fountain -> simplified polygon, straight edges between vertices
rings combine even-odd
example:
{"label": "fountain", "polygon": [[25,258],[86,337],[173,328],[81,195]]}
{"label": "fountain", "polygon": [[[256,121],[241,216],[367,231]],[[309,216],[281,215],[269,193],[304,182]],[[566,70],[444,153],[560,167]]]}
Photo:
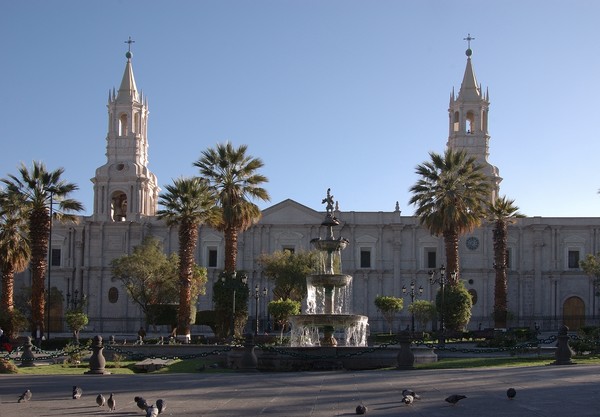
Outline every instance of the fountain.
{"label": "fountain", "polygon": [[311,240],[312,245],[320,252],[320,259],[316,273],[307,277],[307,295],[305,309],[305,314],[291,316],[289,321],[292,325],[291,336],[291,347],[325,346],[330,347],[338,346],[337,333],[343,334],[343,340],[339,342],[339,346],[367,346],[367,335],[368,317],[360,315],[351,314],[352,276],[341,273],[341,252],[349,243],[347,239],[341,237],[333,238],[333,227],[339,225],[339,220],[333,216],[334,204],[333,197],[328,189],[326,198],[322,201],[326,206],[326,218],[321,224],[327,228],[327,235],[323,240],[319,237]]}

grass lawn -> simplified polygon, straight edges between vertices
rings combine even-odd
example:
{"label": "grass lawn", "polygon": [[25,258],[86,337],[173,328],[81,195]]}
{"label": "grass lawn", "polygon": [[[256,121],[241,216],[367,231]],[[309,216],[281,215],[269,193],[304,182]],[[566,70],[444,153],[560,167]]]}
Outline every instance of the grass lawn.
{"label": "grass lawn", "polygon": [[[415,369],[458,369],[482,367],[512,367],[545,366],[553,362],[555,357],[548,356],[544,357],[509,357],[487,358],[448,358],[442,359],[437,362],[415,365]],[[203,359],[177,360],[171,364],[159,370],[153,372],[154,374],[173,373],[195,373],[199,372],[210,373],[219,373],[236,372],[233,370],[210,366],[215,362],[204,358]],[[80,375],[90,369],[84,364],[80,365],[54,364],[41,364],[33,367],[17,367],[18,374],[29,375]],[[141,373],[134,368],[135,361],[124,361],[116,363],[107,362],[105,369],[112,374],[128,374]],[[579,365],[600,364],[600,356],[577,356],[572,359]]]}
{"label": "grass lawn", "polygon": [[[165,373],[195,373],[199,372],[212,373],[234,372],[233,370],[220,368],[212,368],[213,361],[206,359],[191,359],[189,360],[176,360],[171,364],[153,372],[154,374]],[[17,362],[17,373],[25,375],[80,375],[90,369],[85,362],[79,365],[63,364],[40,364],[36,366],[26,367],[20,367]],[[134,365],[138,361],[122,361],[115,363],[108,361],[104,369],[112,374],[130,375],[143,372],[136,369]]]}
{"label": "grass lawn", "polygon": [[[540,357],[508,357],[486,358],[468,357],[470,358],[448,358],[442,359],[437,362],[415,365],[415,369],[455,369],[466,368],[489,367],[516,367],[539,366],[545,366],[554,362],[555,356],[542,356]],[[574,362],[581,365],[592,364],[600,364],[600,356],[577,356],[572,358]]]}

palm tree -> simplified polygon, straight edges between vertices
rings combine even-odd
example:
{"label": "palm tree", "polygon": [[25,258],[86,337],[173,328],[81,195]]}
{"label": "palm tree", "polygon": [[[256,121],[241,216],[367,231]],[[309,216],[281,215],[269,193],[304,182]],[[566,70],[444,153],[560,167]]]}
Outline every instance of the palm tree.
{"label": "palm tree", "polygon": [[192,281],[194,274],[194,254],[198,239],[200,225],[215,216],[215,200],[206,180],[197,178],[182,178],[174,180],[173,185],[166,185],[166,193],[160,195],[159,203],[165,208],[157,212],[158,219],[165,219],[168,225],[178,225],[179,249],[179,275],[180,289],[177,330],[179,334],[189,335],[190,331],[191,301],[192,295]]}
{"label": "palm tree", "polygon": [[494,222],[493,235],[494,258],[495,278],[494,305],[494,315],[495,328],[506,328],[507,322],[507,262],[507,249],[508,225],[515,222],[515,219],[525,217],[519,211],[518,207],[514,205],[514,200],[507,199],[505,195],[496,199],[493,203],[489,204],[489,220]]}
{"label": "palm tree", "polygon": [[264,175],[258,174],[257,170],[264,165],[261,159],[246,155],[247,145],[242,145],[236,150],[229,141],[224,144],[217,144],[216,149],[210,148],[202,152],[202,157],[193,164],[199,168],[202,176],[206,178],[215,190],[217,198],[217,203],[221,209],[221,218],[213,226],[224,233],[225,245],[225,261],[224,270],[228,273],[234,273],[236,268],[238,234],[246,230],[261,218],[261,210],[249,199],[270,200],[269,194],[261,185],[269,180]]}
{"label": "palm tree", "polygon": [[464,150],[454,151],[448,148],[443,155],[430,151],[431,160],[417,166],[416,173],[421,177],[409,190],[414,194],[408,203],[417,205],[416,213],[421,224],[425,225],[433,235],[443,236],[445,246],[447,271],[457,272],[450,279],[449,284],[457,284],[459,277],[459,269],[458,242],[460,236],[480,225],[485,215],[486,202],[490,195],[491,184],[474,157],[468,156]]}
{"label": "palm tree", "polygon": [[27,267],[31,255],[27,233],[27,218],[23,212],[25,208],[18,196],[1,190],[0,195],[0,271],[2,278],[0,313],[5,320],[3,327],[7,335],[12,338],[15,333],[13,314],[14,310],[14,277],[16,273],[21,272]]}
{"label": "palm tree", "polygon": [[48,265],[48,251],[51,226],[50,209],[51,204],[56,203],[58,208],[54,212],[54,216],[59,220],[75,220],[75,216],[71,213],[83,210],[82,203],[73,199],[67,198],[70,193],[78,189],[76,184],[66,182],[60,177],[64,172],[64,168],[59,168],[53,171],[48,171],[42,162],[33,161],[30,171],[26,165],[22,163],[19,168],[20,177],[10,175],[2,180],[8,192],[18,194],[26,206],[28,227],[28,234],[31,250],[31,256],[30,267],[32,275],[32,330],[39,326],[43,334],[44,328],[45,302],[45,278]]}

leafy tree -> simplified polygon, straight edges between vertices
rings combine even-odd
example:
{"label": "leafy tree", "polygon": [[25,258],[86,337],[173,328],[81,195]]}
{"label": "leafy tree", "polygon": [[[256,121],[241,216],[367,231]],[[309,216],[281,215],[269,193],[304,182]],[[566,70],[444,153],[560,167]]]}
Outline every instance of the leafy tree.
{"label": "leafy tree", "polygon": [[486,202],[489,198],[491,184],[474,157],[468,156],[465,151],[454,151],[448,147],[443,156],[434,152],[430,152],[431,160],[416,166],[416,173],[421,177],[410,189],[413,195],[408,203],[416,205],[416,214],[421,222],[434,236],[443,236],[448,270],[456,273],[448,284],[457,285],[459,281],[459,236],[480,225],[485,215]]}
{"label": "leafy tree", "polygon": [[436,298],[436,307],[437,311],[444,315],[445,328],[454,331],[463,331],[471,318],[472,300],[471,296],[461,280],[457,284],[444,286],[444,299],[442,307],[442,290],[438,291]]}
{"label": "leafy tree", "polygon": [[[79,336],[80,332],[89,322],[89,318],[85,312],[85,308],[87,305],[87,298],[84,294],[81,298],[74,299],[72,304],[69,307],[65,315],[65,320],[70,330],[72,331],[76,344],[79,344]],[[62,293],[60,296],[62,300]]]}
{"label": "leafy tree", "polygon": [[507,277],[508,225],[512,223],[518,218],[525,217],[518,211],[518,207],[514,205],[514,200],[507,199],[506,196],[502,196],[488,206],[489,220],[494,223],[493,234],[494,260],[495,275],[494,306],[494,312],[493,314],[496,328],[506,328],[508,311],[507,306],[507,300],[508,288]]}
{"label": "leafy tree", "polygon": [[593,284],[597,289],[600,285],[600,251],[597,255],[588,254],[584,260],[580,260],[579,265],[582,270],[590,277],[593,278]]}
{"label": "leafy tree", "polygon": [[[154,237],[149,236],[145,238],[141,245],[135,247],[131,255],[127,255],[114,259],[111,263],[112,275],[122,282],[129,296],[141,309],[146,318],[146,323],[154,323],[155,319],[152,315],[151,305],[176,303],[179,299],[179,257],[175,254],[167,255],[163,252],[161,243]],[[204,292],[207,278],[205,269],[195,266],[191,286],[191,293],[193,299]]]}
{"label": "leafy tree", "polygon": [[89,323],[89,319],[86,313],[82,311],[76,310],[71,310],[66,312],[65,319],[67,325],[72,332],[74,337],[77,344],[79,344],[79,335],[81,330]]}
{"label": "leafy tree", "polygon": [[295,252],[285,250],[281,251],[276,251],[271,254],[261,254],[258,259],[258,264],[262,266],[264,275],[274,281],[275,285],[273,293],[275,299],[289,299],[297,301],[301,301],[305,296],[307,291],[306,286],[306,278],[313,270],[318,255],[316,251],[299,251]]}
{"label": "leafy tree", "polygon": [[395,297],[387,296],[377,296],[374,302],[377,308],[382,314],[387,322],[389,326],[389,334],[392,334],[393,328],[393,321],[395,317],[403,308],[403,299]]}
{"label": "leafy tree", "polygon": [[13,319],[14,307],[14,278],[16,273],[21,272],[27,267],[31,254],[28,237],[26,209],[25,205],[19,196],[2,190],[0,194],[0,272],[2,279],[0,312],[3,318],[2,328],[9,338],[13,338],[18,329],[14,328],[15,323]]}
{"label": "leafy tree", "polygon": [[295,315],[300,314],[301,310],[301,302],[288,299],[272,300],[268,305],[268,309],[269,315],[271,315],[279,326],[281,326],[280,340],[282,340],[284,331],[286,327],[289,322],[289,317]]}
{"label": "leafy tree", "polygon": [[414,315],[415,318],[419,324],[421,329],[426,329],[427,323],[435,319],[437,312],[435,305],[433,302],[425,300],[416,300],[411,303],[408,309],[410,313]]}
{"label": "leafy tree", "polygon": [[25,204],[28,217],[28,234],[31,250],[30,266],[32,277],[32,331],[38,326],[44,332],[45,300],[45,280],[48,263],[47,257],[52,218],[50,218],[51,204],[56,203],[56,208],[53,212],[53,217],[59,220],[75,220],[74,212],[83,211],[83,206],[79,201],[69,198],[69,194],[78,189],[76,184],[68,182],[61,178],[64,172],[64,168],[59,168],[53,171],[48,171],[43,163],[34,161],[30,170],[23,163],[19,168],[19,176],[10,175],[2,180],[9,192],[19,194]]}
{"label": "leafy tree", "polygon": [[249,200],[254,199],[265,201],[270,201],[269,193],[261,185],[269,180],[265,176],[256,172],[264,165],[261,159],[246,154],[247,145],[242,145],[236,149],[229,141],[224,144],[217,144],[216,148],[210,148],[202,152],[202,157],[193,164],[199,168],[201,175],[208,180],[210,185],[216,191],[217,204],[221,210],[221,217],[212,225],[224,233],[225,245],[225,261],[224,270],[230,274],[236,271],[237,250],[238,234],[246,230],[260,219],[261,212],[257,205]]}
{"label": "leafy tree", "polygon": [[159,219],[165,219],[168,225],[178,225],[179,249],[179,303],[177,325],[178,333],[186,335],[190,335],[190,323],[192,315],[192,287],[196,265],[194,258],[194,254],[199,235],[199,226],[214,215],[214,197],[205,180],[198,178],[182,178],[174,180],[173,185],[167,185],[165,193],[160,195],[159,202],[164,208],[158,211],[157,215]]}
{"label": "leafy tree", "polygon": [[218,322],[216,328],[218,331],[217,337],[224,338],[231,334],[233,338],[239,337],[248,317],[248,309],[249,289],[245,272],[241,271],[230,274],[223,271],[213,285],[213,301],[217,312]]}

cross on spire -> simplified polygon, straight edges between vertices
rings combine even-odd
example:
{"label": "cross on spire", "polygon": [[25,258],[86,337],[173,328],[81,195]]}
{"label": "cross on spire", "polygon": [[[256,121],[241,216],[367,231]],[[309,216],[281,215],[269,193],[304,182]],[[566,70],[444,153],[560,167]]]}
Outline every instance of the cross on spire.
{"label": "cross on spire", "polygon": [[470,32],[466,38],[463,38],[464,41],[465,39],[468,43],[468,47],[470,50],[470,45],[471,41],[475,39],[474,37],[471,37]]}
{"label": "cross on spire", "polygon": [[130,35],[127,41],[125,41],[123,42],[128,44],[128,52],[132,51],[131,50],[131,44],[136,42],[133,40],[132,39]]}

